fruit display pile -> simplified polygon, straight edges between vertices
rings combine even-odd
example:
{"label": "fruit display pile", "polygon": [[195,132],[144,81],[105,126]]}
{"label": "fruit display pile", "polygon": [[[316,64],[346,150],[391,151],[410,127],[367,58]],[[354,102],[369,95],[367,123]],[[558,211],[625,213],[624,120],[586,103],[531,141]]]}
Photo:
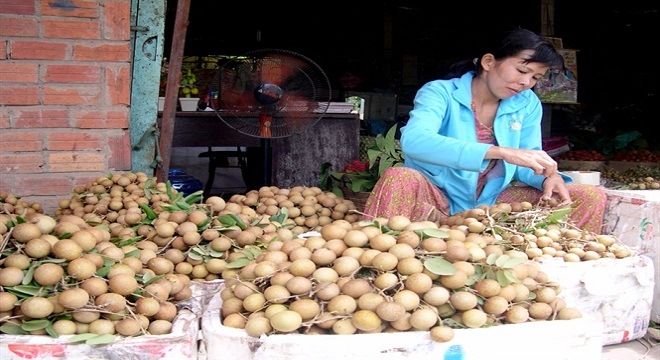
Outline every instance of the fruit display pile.
{"label": "fruit display pile", "polygon": [[[558,155],[554,158],[559,161],[560,170],[596,170],[600,171],[604,186],[611,189],[622,190],[655,190],[660,189],[660,155],[647,150],[635,150],[621,151],[609,158],[602,154],[592,150],[572,150]],[[639,165],[623,169],[619,169],[614,165],[619,162],[630,163],[630,164],[639,163]],[[603,164],[591,168],[588,162],[599,163]],[[562,163],[561,161],[575,161],[575,164]]]}
{"label": "fruit display pile", "polygon": [[598,151],[592,150],[572,150],[556,155],[555,159],[560,160],[583,161],[616,161],[637,162],[660,163],[660,154],[648,150],[642,149],[640,150],[630,150],[620,151],[610,157],[608,157]]}
{"label": "fruit display pile", "polygon": [[438,342],[452,339],[453,329],[485,327],[511,323],[572,319],[582,315],[560,298],[561,286],[542,271],[535,262],[557,257],[569,262],[628,257],[633,254],[613,236],[583,232],[566,221],[570,209],[520,203],[482,207],[451,216],[445,223],[413,222],[401,216],[363,221],[352,202],[313,186],[282,189],[272,186],[235,195],[226,201],[217,196],[202,200],[200,191],[185,197],[170,186],[142,173],[111,174],[74,189],[70,198],[61,200],[53,216],[43,214],[40,204],[30,204],[18,196],[0,191],[0,235],[2,239],[0,266],[0,332],[7,334],[129,336],[169,333],[180,303],[191,297],[190,283],[224,279],[222,325],[243,329],[251,336],[276,333],[341,334],[425,330]]}
{"label": "fruit display pile", "polygon": [[599,152],[592,150],[572,150],[565,152],[554,157],[558,160],[583,161],[606,161],[607,157]]}
{"label": "fruit display pile", "polygon": [[253,337],[274,333],[343,334],[405,331],[429,331],[435,341],[449,341],[455,328],[474,328],[524,322],[569,319],[582,316],[578,310],[570,307],[559,297],[561,285],[551,280],[532,260],[560,257],[569,262],[595,260],[603,257],[620,258],[631,256],[631,252],[612,236],[585,233],[565,223],[566,209],[535,208],[529,204],[501,204],[497,206],[480,208],[456,215],[440,226],[430,222],[415,223],[402,216],[351,223],[340,220],[321,227],[319,234],[302,239],[272,242],[233,276],[225,278],[227,286],[222,292],[223,306],[221,312],[223,325],[244,329]]}
{"label": "fruit display pile", "polygon": [[660,162],[660,154],[655,153],[648,150],[628,150],[624,151],[621,151],[613,155],[609,160],[614,161],[642,162],[652,163],[656,163]]}
{"label": "fruit display pile", "polygon": [[[266,242],[274,238],[285,239],[324,223],[343,217],[357,222],[357,215],[346,214],[354,205],[341,199],[322,202],[335,208],[324,208],[314,195],[321,194],[320,189],[295,188],[290,190],[262,191],[270,199],[254,197],[254,192],[235,196],[229,203],[219,197],[209,197],[203,204],[201,191],[185,197],[167,183],[159,182],[143,173],[123,173],[101,177],[86,185],[73,189],[71,198],[60,200],[54,215],[46,215],[40,203],[30,203],[16,195],[0,190],[0,234],[2,238],[0,266],[0,333],[17,335],[96,335],[105,337],[94,342],[111,342],[115,335],[125,336],[154,335],[169,333],[178,311],[177,305],[191,297],[190,281],[217,280],[227,268],[241,263],[249,244]],[[278,223],[269,219],[277,210],[280,214]]]}

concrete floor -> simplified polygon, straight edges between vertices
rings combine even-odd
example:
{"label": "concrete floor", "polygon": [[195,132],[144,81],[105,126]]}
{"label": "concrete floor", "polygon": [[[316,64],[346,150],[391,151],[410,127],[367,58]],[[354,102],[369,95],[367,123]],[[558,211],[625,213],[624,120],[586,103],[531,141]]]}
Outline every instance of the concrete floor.
{"label": "concrete floor", "polygon": [[656,360],[660,359],[660,351],[659,340],[647,334],[647,335],[641,338],[623,343],[619,344],[608,345],[603,347],[603,355],[602,360]]}

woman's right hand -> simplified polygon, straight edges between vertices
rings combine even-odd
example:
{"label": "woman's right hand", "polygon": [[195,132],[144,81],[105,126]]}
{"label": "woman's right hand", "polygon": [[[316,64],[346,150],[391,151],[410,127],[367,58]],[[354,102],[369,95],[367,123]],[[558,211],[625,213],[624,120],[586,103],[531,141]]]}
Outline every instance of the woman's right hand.
{"label": "woman's right hand", "polygon": [[[487,158],[493,158],[502,159],[508,163],[529,168],[533,170],[535,174],[549,177],[557,173],[558,169],[557,162],[544,151],[540,150],[519,149],[494,146],[487,152]],[[492,151],[494,157],[489,157],[491,152]]]}

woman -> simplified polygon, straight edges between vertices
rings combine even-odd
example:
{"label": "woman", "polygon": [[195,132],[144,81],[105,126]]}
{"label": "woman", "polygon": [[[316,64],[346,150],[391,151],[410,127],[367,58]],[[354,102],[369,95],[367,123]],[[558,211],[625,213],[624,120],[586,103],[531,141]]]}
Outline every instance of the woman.
{"label": "woman", "polygon": [[[563,59],[550,42],[533,32],[523,29],[518,29],[509,33],[498,46],[471,61],[454,64],[445,78],[427,83],[417,92],[409,120],[401,130],[401,146],[405,156],[405,167],[389,168],[379,180],[366,203],[364,212],[367,217],[403,215],[414,221],[428,220],[437,221],[456,213],[483,205],[528,201],[534,204],[556,197],[561,205],[570,205],[574,208],[570,215],[572,221],[584,230],[600,233],[606,197],[602,189],[594,186],[571,184],[571,178],[558,172],[556,162],[543,150],[541,128],[542,104],[531,88],[551,69],[563,69]],[[526,186],[511,186],[514,180]]]}

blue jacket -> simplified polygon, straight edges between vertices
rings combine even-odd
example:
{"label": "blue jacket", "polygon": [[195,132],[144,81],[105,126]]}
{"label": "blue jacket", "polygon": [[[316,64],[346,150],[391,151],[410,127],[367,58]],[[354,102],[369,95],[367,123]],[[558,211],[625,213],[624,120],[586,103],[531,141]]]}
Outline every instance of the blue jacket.
{"label": "blue jacket", "polygon": [[[504,176],[488,181],[479,197],[475,198],[479,173],[485,170],[489,161],[484,158],[487,151],[492,145],[477,142],[474,115],[471,109],[471,83],[475,73],[469,72],[461,77],[448,80],[437,80],[429,82],[420,88],[414,99],[414,106],[407,124],[401,128],[401,144],[405,157],[405,166],[415,169],[421,172],[447,196],[452,214],[477,207],[483,204],[490,205],[494,204],[499,194],[515,180],[541,190],[545,176],[535,174],[531,169],[510,164],[504,162]],[[516,95],[501,101],[496,114],[493,128],[498,145],[504,147],[540,150],[542,146],[541,122],[542,118],[542,105],[535,93],[531,90],[526,90]],[[571,181],[570,177],[562,175],[567,184]]]}

